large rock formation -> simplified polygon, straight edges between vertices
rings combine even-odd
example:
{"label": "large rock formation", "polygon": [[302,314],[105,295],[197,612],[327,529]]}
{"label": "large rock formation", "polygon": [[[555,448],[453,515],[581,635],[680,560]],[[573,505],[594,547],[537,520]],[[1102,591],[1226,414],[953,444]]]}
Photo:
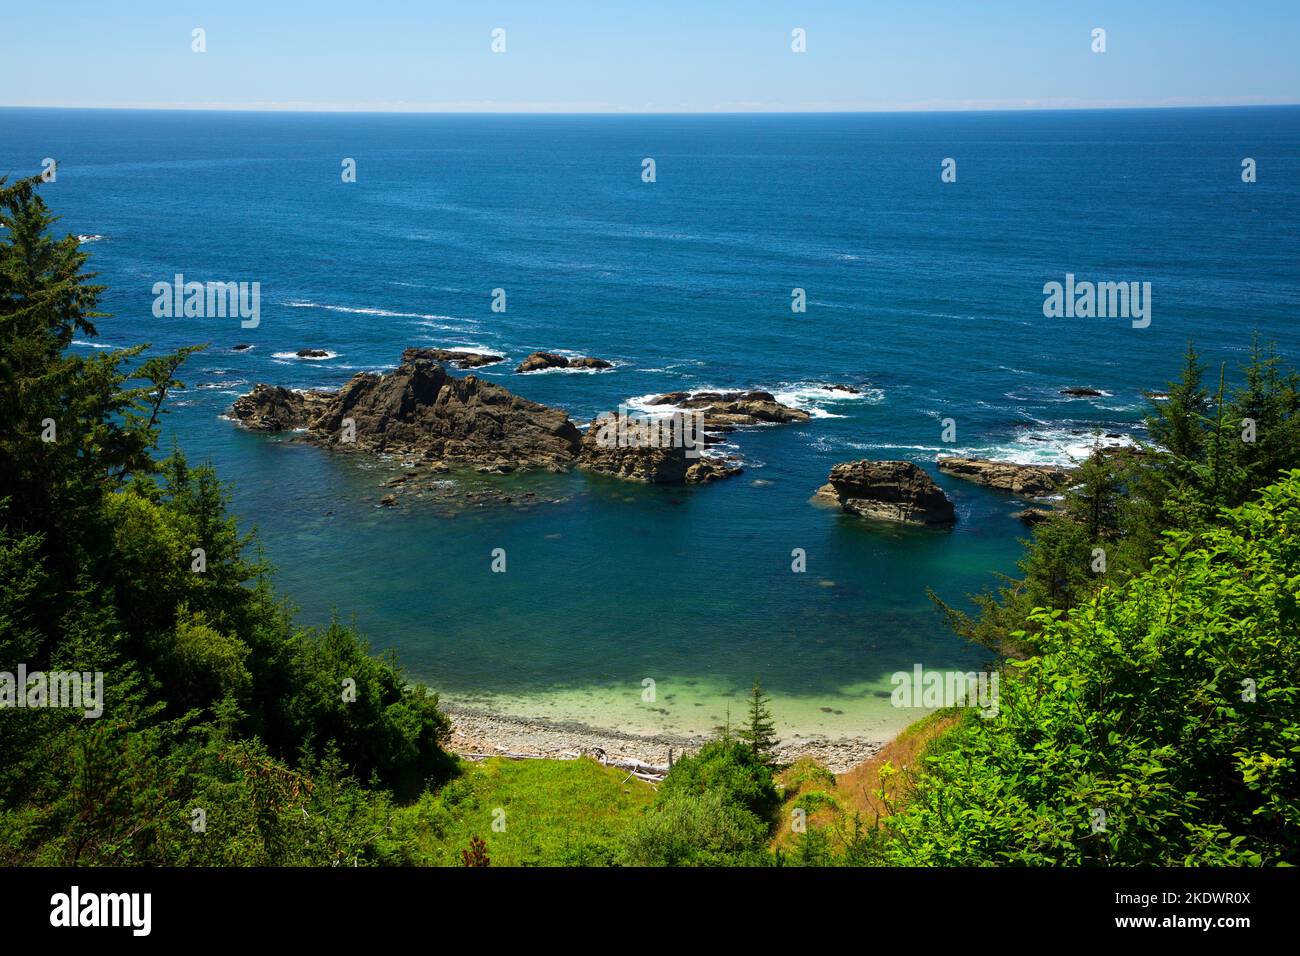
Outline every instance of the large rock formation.
{"label": "large rock formation", "polygon": [[412,347],[404,350],[402,358],[404,363],[420,360],[445,362],[449,362],[456,367],[462,369],[476,368],[504,361],[504,356],[466,351],[424,347]]}
{"label": "large rock formation", "polygon": [[423,348],[406,349],[402,365],[390,373],[358,373],[337,392],[291,390],[261,383],[235,401],[228,415],[248,429],[268,432],[301,431],[303,439],[340,450],[361,450],[420,458],[437,466],[460,465],[496,475],[533,467],[562,472],[575,464],[594,473],[653,483],[704,483],[730,477],[744,471],[734,459],[702,454],[707,446],[723,441],[713,433],[732,431],[739,425],[809,420],[806,412],[778,403],[770,393],[760,391],[666,395],[662,404],[682,404],[692,409],[666,418],[619,417],[606,412],[582,435],[564,412],[516,396],[502,386],[471,376],[451,376],[442,363],[475,362],[484,364],[497,356]]}
{"label": "large rock formation", "polygon": [[257,384],[251,393],[237,398],[229,411],[229,416],[250,430],[275,432],[305,429],[326,410],[335,397],[335,393],[320,391],[297,391],[278,386]]}
{"label": "large rock formation", "polygon": [[572,464],[578,453],[581,436],[564,412],[515,396],[503,387],[471,376],[460,378],[450,376],[439,362],[416,358],[387,374],[358,373],[337,393],[301,393],[262,384],[235,402],[229,414],[247,427],[265,431],[305,428],[307,437],[325,445],[379,452],[402,453],[504,470],[540,467],[561,471]]}
{"label": "large rock formation", "polygon": [[660,484],[703,483],[739,474],[744,470],[727,460],[702,456],[705,437],[693,431],[687,421],[667,419],[649,420],[627,416],[620,420],[614,413],[605,413],[593,421],[583,436],[579,464],[584,470],[626,479]]}
{"label": "large rock formation", "polygon": [[954,456],[939,458],[938,463],[939,471],[989,487],[1008,491],[1030,497],[1043,497],[1056,493],[1068,480],[1072,470],[1063,467],[1044,465],[1028,465]]}
{"label": "large rock formation", "polygon": [[955,512],[951,503],[926,472],[911,462],[859,460],[835,465],[829,476],[829,483],[818,490],[816,497],[837,504],[845,511],[873,519],[932,525],[951,525],[955,520]]}
{"label": "large rock formation", "polygon": [[600,370],[611,368],[613,364],[603,359],[585,356],[571,359],[558,353],[538,352],[530,353],[518,366],[515,371],[521,373],[540,371],[553,368],[567,368]]}
{"label": "large rock formation", "polygon": [[650,406],[672,406],[684,409],[704,411],[706,429],[716,426],[752,425],[767,423],[808,422],[811,416],[805,411],[778,402],[771,393],[759,390],[725,392],[675,392],[657,396],[647,401]]}

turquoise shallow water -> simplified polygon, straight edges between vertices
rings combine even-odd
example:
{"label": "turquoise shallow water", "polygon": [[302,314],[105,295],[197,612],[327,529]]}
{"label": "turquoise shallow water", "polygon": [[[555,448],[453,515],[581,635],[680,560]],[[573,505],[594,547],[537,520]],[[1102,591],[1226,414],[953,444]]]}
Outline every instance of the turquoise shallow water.
{"label": "turquoise shallow water", "polygon": [[[87,247],[109,291],[98,345],[214,343],[192,366],[167,428],[194,459],[211,459],[233,486],[233,507],[260,535],[304,621],[353,618],[379,648],[393,648],[409,669],[458,702],[642,730],[705,730],[761,674],[787,731],[882,734],[916,715],[890,708],[888,675],[897,670],[978,666],[981,656],[947,633],[924,595],[927,585],[953,600],[1012,569],[1019,550],[1015,499],[940,476],[960,515],[953,532],[871,527],[807,501],[836,461],[908,457],[931,469],[939,452],[1058,462],[1087,451],[1090,430],[1140,437],[1141,393],[1174,375],[1189,334],[1210,362],[1239,362],[1255,328],[1274,338],[1292,361],[1300,352],[1293,312],[1300,288],[1300,109],[847,116],[464,117],[0,110],[0,170],[35,173],[45,155],[61,160],[46,196],[70,232],[101,236]],[[583,421],[619,402],[663,391],[710,387],[766,387],[815,414],[810,424],[749,430],[735,439],[747,473],[714,487],[650,488],[575,475],[502,481],[564,500],[530,509],[377,508],[378,485],[392,467],[237,431],[219,414],[256,381],[334,388],[358,370],[390,367],[413,344],[488,347],[514,360],[481,374]],[[1153,324],[1140,331],[1121,319],[1044,319],[1042,285],[1065,276],[1152,282]],[[189,278],[261,282],[262,324],[246,331],[233,319],[154,319],[151,286],[180,272]],[[618,363],[609,373],[514,376],[512,363],[538,348],[598,355]],[[307,346],[330,350],[332,359],[307,363],[286,355]],[[1077,384],[1104,390],[1098,399],[1066,399],[1059,390]],[[852,383],[862,395],[837,401],[817,385]],[[1242,157],[1258,160],[1259,182],[1240,182]],[[358,182],[340,183],[341,158],[357,159]],[[940,183],[940,161],[957,158],[958,182]],[[808,312],[790,313],[793,287],[807,289]],[[490,312],[491,289],[507,289],[508,312]],[[491,573],[491,549],[506,548],[508,572]],[[791,549],[807,551],[808,573],[791,573]],[[658,182],[640,181],[643,157],[656,158]],[[942,418],[957,421],[956,442],[940,442]],[[642,700],[644,679],[656,681],[655,701]]]}

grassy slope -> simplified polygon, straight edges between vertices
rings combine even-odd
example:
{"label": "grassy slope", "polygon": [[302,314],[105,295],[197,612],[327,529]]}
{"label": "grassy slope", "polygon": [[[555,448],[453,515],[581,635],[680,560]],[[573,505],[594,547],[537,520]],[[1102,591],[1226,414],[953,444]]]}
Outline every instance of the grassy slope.
{"label": "grassy slope", "polygon": [[[461,854],[475,835],[485,840],[492,866],[597,865],[614,861],[621,834],[655,798],[652,786],[587,758],[572,761],[492,759],[481,763],[461,762],[462,774],[439,791],[402,810],[397,826],[411,834],[425,863],[461,866]],[[867,825],[886,811],[876,792],[881,788],[880,771],[887,763],[898,771],[912,768],[927,744],[957,722],[957,714],[939,711],[913,724],[872,758],[838,777],[810,760],[800,760],[779,775],[786,791],[781,819],[788,822],[793,806],[805,807],[811,825],[827,826],[858,809]],[[889,776],[884,785],[891,802],[901,797],[907,774]],[[794,836],[788,826],[781,826],[771,846],[789,848]],[[504,809],[504,830],[493,830],[494,810]]]}
{"label": "grassy slope", "polygon": [[[773,849],[789,849],[796,837],[789,824],[794,807],[805,809],[809,826],[826,827],[860,811],[864,825],[869,826],[889,811],[876,793],[882,788],[880,773],[887,764],[898,772],[912,769],[930,742],[958,723],[960,714],[950,710],[936,712],[912,724],[871,758],[838,777],[809,760],[800,760],[781,773],[778,779],[785,787],[780,826],[771,844]],[[904,794],[908,774],[901,772],[887,777],[884,786],[887,799],[896,806]]]}
{"label": "grassy slope", "polygon": [[[511,761],[500,757],[480,763],[462,762],[463,775],[402,811],[423,854],[435,865],[461,865],[461,850],[469,847],[473,835],[485,840],[492,865],[514,866],[576,864],[597,865],[610,862],[617,847],[617,836],[654,799],[653,787],[634,778],[623,782],[627,772],[601,766],[589,758],[570,761],[544,760]],[[504,809],[504,831],[493,831],[494,811]]]}

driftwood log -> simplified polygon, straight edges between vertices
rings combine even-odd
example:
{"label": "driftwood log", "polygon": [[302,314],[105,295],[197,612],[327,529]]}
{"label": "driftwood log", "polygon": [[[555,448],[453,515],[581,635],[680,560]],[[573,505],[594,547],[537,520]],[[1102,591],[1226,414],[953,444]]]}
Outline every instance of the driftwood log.
{"label": "driftwood log", "polygon": [[[630,772],[623,782],[633,777],[654,783],[662,781],[671,767],[646,763],[634,758],[612,758],[599,749],[597,753],[590,754],[603,765]],[[469,753],[460,755],[466,759],[475,761],[498,757],[514,760],[546,759],[561,760],[570,760],[579,759],[584,754],[574,751],[564,751],[557,754],[542,754],[514,752],[498,747],[495,753]]]}

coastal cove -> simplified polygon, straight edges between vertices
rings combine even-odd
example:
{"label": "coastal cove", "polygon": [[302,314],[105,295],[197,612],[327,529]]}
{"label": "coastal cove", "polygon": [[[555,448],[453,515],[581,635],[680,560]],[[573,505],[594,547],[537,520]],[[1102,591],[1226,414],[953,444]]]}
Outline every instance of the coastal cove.
{"label": "coastal cove", "polygon": [[[59,229],[87,236],[92,267],[109,287],[94,349],[147,341],[162,349],[210,341],[187,365],[164,426],[192,461],[211,460],[233,487],[231,508],[258,536],[305,623],[325,624],[338,612],[435,690],[475,734],[474,714],[538,721],[572,734],[579,727],[675,741],[701,737],[740,711],[755,676],[771,695],[778,733],[786,742],[831,741],[867,754],[926,711],[890,705],[890,674],[915,668],[977,670],[987,657],[948,632],[925,589],[954,602],[1014,568],[1025,526],[1013,516],[1037,499],[976,484],[937,467],[940,455],[1047,465],[1075,464],[1095,442],[1124,447],[1143,437],[1144,394],[1175,376],[1189,336],[1212,367],[1237,364],[1259,326],[1294,356],[1300,341],[1285,304],[1300,301],[1294,212],[1300,201],[1300,109],[767,117],[457,117],[4,110],[0,166],[26,169],[33,156],[59,155]],[[599,413],[675,391],[765,390],[809,420],[744,426],[716,446],[745,469],[722,482],[655,486],[579,471],[492,474],[457,469],[405,490],[406,455],[339,455],[289,433],[261,434],[235,427],[226,411],[258,383],[335,391],[360,371],[391,372],[408,346],[501,356],[467,372],[586,425]],[[809,501],[835,465],[861,459],[911,460],[925,470],[954,505],[951,528],[880,525]],[[1151,324],[1043,316],[1042,284],[1070,273],[1152,283]],[[260,282],[260,324],[153,315],[153,279],[181,273],[198,281]],[[1267,173],[1251,186],[1224,190],[1246,139]],[[550,362],[523,374],[515,369],[536,353],[608,361],[609,368]],[[939,159],[960,156],[960,181],[940,183]],[[341,155],[359,157],[357,183],[337,181]],[[644,155],[657,157],[657,183],[639,180]],[[807,313],[790,312],[793,287],[807,289]],[[507,311],[492,311],[493,288],[509,290]],[[491,569],[497,549],[509,557],[504,574]],[[806,571],[792,571],[793,551],[806,554]]]}

